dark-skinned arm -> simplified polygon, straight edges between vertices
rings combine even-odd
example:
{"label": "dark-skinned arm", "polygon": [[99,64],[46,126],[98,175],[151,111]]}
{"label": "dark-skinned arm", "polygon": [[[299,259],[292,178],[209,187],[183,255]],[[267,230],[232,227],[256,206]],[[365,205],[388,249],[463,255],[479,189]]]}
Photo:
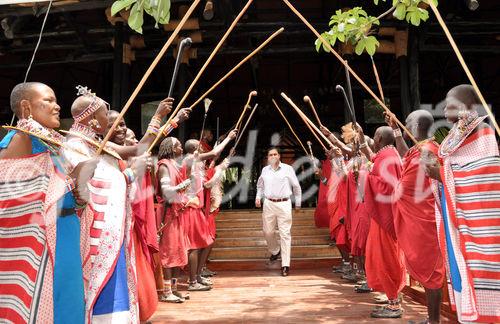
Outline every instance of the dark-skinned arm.
{"label": "dark-skinned arm", "polygon": [[217,158],[223,151],[228,144],[234,139],[235,139],[237,135],[237,131],[236,129],[231,131],[225,139],[211,151],[206,153],[200,153],[198,156],[197,160],[203,161]]}
{"label": "dark-skinned arm", "polygon": [[[402,157],[406,154],[409,149],[405,141],[402,136],[395,136],[395,140],[396,148],[401,157]],[[394,118],[394,115],[384,112],[385,122],[386,120],[387,125],[391,127],[393,131],[400,130],[399,127]]]}

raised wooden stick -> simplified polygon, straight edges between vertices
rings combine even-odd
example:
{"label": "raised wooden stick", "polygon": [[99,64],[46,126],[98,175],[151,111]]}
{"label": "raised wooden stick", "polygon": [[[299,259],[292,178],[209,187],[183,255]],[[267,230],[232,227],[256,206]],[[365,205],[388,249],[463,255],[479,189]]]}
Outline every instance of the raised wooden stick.
{"label": "raised wooden stick", "polygon": [[195,107],[201,100],[209,94],[224,81],[235,71],[242,65],[249,60],[264,47],[273,39],[277,36],[284,31],[284,28],[282,27],[275,32],[265,41],[258,47],[246,57],[231,70],[223,77],[218,81],[198,99],[189,107],[191,108]]}
{"label": "raised wooden stick", "polygon": [[271,100],[278,111],[285,121],[288,126],[290,130],[293,134],[303,149],[306,154],[307,156],[308,154],[307,150],[296,133],[293,128],[290,124],[280,108],[279,107],[274,99]]}
{"label": "raised wooden stick", "polygon": [[119,115],[106,135],[97,151],[97,155],[101,154],[104,147],[109,140],[118,125],[127,111],[152,72],[163,56],[171,44],[175,39],[182,28],[198,4],[199,4],[200,0],[194,0],[192,4],[189,8],[186,13],[170,36],[148,69],[143,76],[139,83],[121,111]]}
{"label": "raised wooden stick", "polygon": [[407,133],[409,137],[416,145],[417,141],[411,133],[400,120],[395,117],[395,116],[385,104],[368,86],[344,60],[307,20],[288,0],[282,0],[303,22],[315,35],[332,54],[345,66],[361,85],[377,102],[385,111],[393,116],[398,125],[402,128],[401,129]]}
{"label": "raised wooden stick", "polygon": [[250,102],[253,97],[257,96],[257,91],[251,91],[248,96],[248,98],[243,109],[237,122],[234,128],[237,129],[241,128],[240,127],[240,124],[242,121],[245,114],[247,110],[251,109],[250,106]]}
{"label": "raised wooden stick", "polygon": [[243,135],[243,134],[248,126],[258,106],[258,104],[257,102],[251,112],[247,121],[240,132],[240,130],[237,139],[234,146],[233,145],[232,151],[235,152],[236,148],[240,141]]}
{"label": "raised wooden stick", "polygon": [[381,100],[385,102],[385,99],[381,83],[377,68],[375,62],[373,58],[373,56],[370,56],[374,73],[376,80],[378,88],[380,95]]}
{"label": "raised wooden stick", "polygon": [[160,129],[158,134],[155,139],[151,145],[146,152],[151,152],[152,149],[163,135],[163,132],[168,126],[177,113],[181,108],[184,103],[192,90],[207,67],[227,38],[236,25],[244,14],[253,1],[254,0],[249,0],[234,20],[207,59],[190,85],[184,95],[179,102],[167,121]]}
{"label": "raised wooden stick", "polygon": [[[331,147],[335,146],[312,122],[300,109],[286,94],[282,92],[281,95],[297,112],[302,118],[307,125],[310,125],[310,127],[308,126],[311,130],[317,139],[319,140],[319,139],[316,135],[313,129],[324,139],[327,144]],[[327,149],[323,144],[320,140],[320,142],[324,150],[326,151]]]}
{"label": "raised wooden stick", "polygon": [[304,99],[304,102],[309,104],[318,122],[319,126],[322,126],[322,124],[314,106],[309,96],[304,96],[303,101]]}
{"label": "raised wooden stick", "polygon": [[494,116],[492,112],[484,98],[478,86],[463,57],[450,32],[439,11],[432,1],[429,1],[429,4],[433,11],[437,19],[448,39],[455,53],[467,76],[478,96],[482,104],[494,126],[498,135],[500,136],[500,129]]}
{"label": "raised wooden stick", "polygon": [[[320,144],[325,151],[327,150],[326,146],[324,145],[322,141],[318,136],[313,128],[314,127],[315,127],[313,123],[310,120],[296,105],[293,101],[282,92],[281,95],[296,111],[299,115],[303,121]],[[327,138],[326,141],[329,144],[331,144],[329,140]]]}

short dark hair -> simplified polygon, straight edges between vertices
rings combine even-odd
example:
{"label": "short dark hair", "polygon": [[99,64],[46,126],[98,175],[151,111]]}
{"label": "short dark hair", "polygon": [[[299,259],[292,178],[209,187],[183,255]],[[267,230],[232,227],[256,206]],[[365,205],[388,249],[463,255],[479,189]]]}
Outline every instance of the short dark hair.
{"label": "short dark hair", "polygon": [[281,155],[281,151],[279,147],[276,146],[272,146],[268,148],[267,153],[268,155],[270,151],[275,150],[276,150],[279,155]]}
{"label": "short dark hair", "polygon": [[31,100],[31,92],[35,86],[46,85],[39,82],[26,82],[24,83],[20,83],[15,86],[11,92],[10,99],[10,106],[12,111],[18,116],[20,105],[21,100]]}
{"label": "short dark hair", "polygon": [[176,138],[172,137],[166,137],[161,143],[159,148],[158,159],[158,160],[167,159],[171,159],[175,158],[173,150]]}

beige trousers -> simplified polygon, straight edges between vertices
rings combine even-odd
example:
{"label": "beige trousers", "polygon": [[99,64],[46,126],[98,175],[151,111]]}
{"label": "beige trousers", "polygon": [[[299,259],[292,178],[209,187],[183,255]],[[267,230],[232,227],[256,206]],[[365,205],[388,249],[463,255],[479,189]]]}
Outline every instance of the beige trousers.
{"label": "beige trousers", "polygon": [[[290,267],[291,249],[291,237],[292,215],[292,205],[291,200],[280,202],[275,202],[265,199],[263,206],[263,212],[262,216],[263,220],[263,229],[265,240],[266,240],[269,252],[274,255],[281,251],[282,267],[286,266]],[[276,234],[276,226],[277,224],[280,238],[279,243]]]}

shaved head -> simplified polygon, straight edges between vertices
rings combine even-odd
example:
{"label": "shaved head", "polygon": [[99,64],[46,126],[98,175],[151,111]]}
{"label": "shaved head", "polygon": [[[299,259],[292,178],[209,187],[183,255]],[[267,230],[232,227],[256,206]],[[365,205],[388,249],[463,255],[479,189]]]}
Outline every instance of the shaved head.
{"label": "shaved head", "polygon": [[92,103],[93,99],[89,96],[78,96],[74,101],[71,107],[71,113],[72,117],[75,117],[79,115]]}
{"label": "shaved head", "polygon": [[474,105],[482,104],[474,89],[472,85],[468,84],[461,84],[453,88],[448,92],[447,96],[453,97],[465,104],[468,110],[472,110]]}
{"label": "shaved head", "polygon": [[191,139],[187,141],[186,141],[185,145],[185,149],[186,153],[191,154],[195,152],[199,145],[199,141],[195,139]]}
{"label": "shaved head", "polygon": [[463,84],[457,86],[453,88],[447,93],[446,100],[446,105],[444,109],[445,117],[449,122],[454,123],[458,121],[458,116],[461,111],[469,111],[471,112],[476,110],[476,105],[480,105],[481,103],[474,89],[471,85],[467,84]]}
{"label": "shaved head", "polygon": [[434,122],[434,118],[430,112],[426,110],[416,110],[409,114],[406,120],[406,126],[411,132],[418,140],[423,140],[429,137],[428,133]]}
{"label": "shaved head", "polygon": [[377,128],[377,129],[374,136],[374,147],[376,152],[377,152],[382,148],[385,146],[389,145],[393,145],[395,140],[392,128],[388,126],[384,126]]}
{"label": "shaved head", "polygon": [[21,83],[16,85],[11,92],[10,97],[10,104],[11,110],[15,113],[17,117],[21,117],[20,115],[21,101],[26,100],[30,101],[33,97],[38,88],[44,88],[49,87],[43,83],[37,82],[27,82],[25,83]]}
{"label": "shaved head", "polygon": [[119,115],[120,114],[119,112],[114,110],[110,110],[108,113],[108,118],[112,119],[116,119]]}

